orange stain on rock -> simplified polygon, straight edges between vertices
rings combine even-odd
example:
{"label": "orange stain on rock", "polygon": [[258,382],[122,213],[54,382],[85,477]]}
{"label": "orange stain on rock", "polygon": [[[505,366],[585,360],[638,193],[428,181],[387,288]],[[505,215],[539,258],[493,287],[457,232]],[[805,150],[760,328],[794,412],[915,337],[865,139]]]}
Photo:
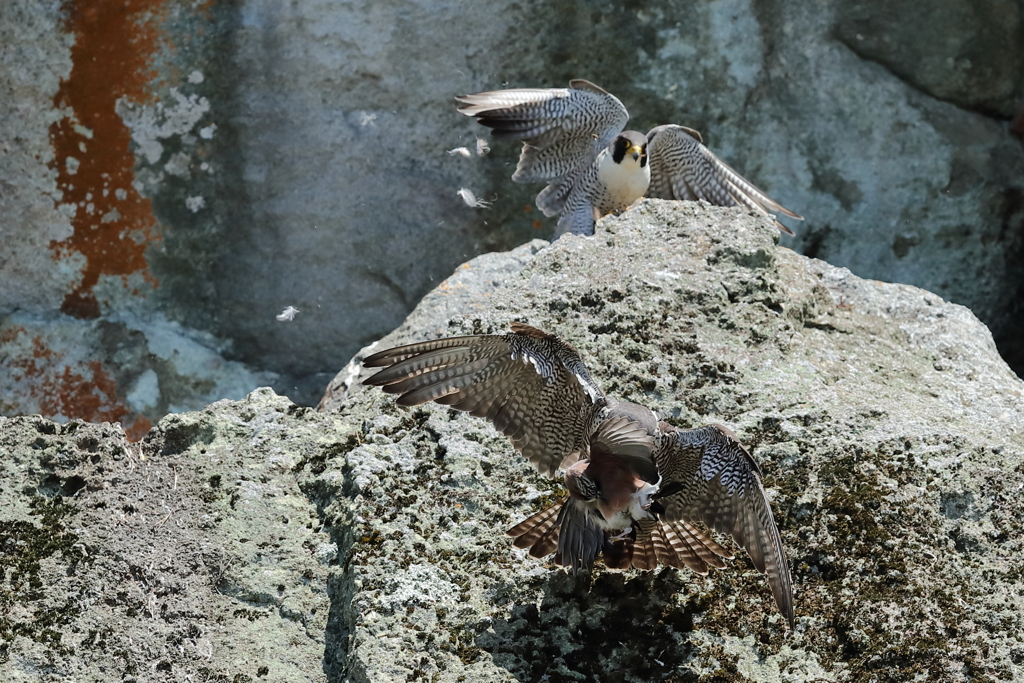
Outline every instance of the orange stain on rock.
{"label": "orange stain on rock", "polygon": [[143,415],[136,415],[132,424],[126,426],[122,422],[127,438],[131,441],[141,441],[153,427],[153,423],[150,419]]}
{"label": "orange stain on rock", "polygon": [[102,274],[127,276],[139,272],[155,287],[158,283],[149,272],[144,253],[148,244],[160,239],[150,199],[142,197],[133,186],[135,158],[131,148],[131,132],[114,110],[116,101],[123,96],[140,103],[148,102],[147,84],[156,76],[149,63],[158,46],[159,32],[155,24],[164,0],[67,0],[67,29],[75,34],[71,72],[54,98],[55,106],[72,110],[70,115],[52,125],[50,131],[62,203],[76,207],[71,221],[74,232],[69,239],[51,244],[57,261],[79,253],[86,259],[80,284],[65,297],[61,311],[79,318],[96,318],[101,311],[93,289]]}
{"label": "orange stain on rock", "polygon": [[[152,424],[151,420],[130,410],[118,399],[116,383],[99,361],[91,361],[80,367],[85,373],[74,372],[61,353],[52,349],[41,336],[30,339],[32,353],[10,361],[4,369],[12,375],[17,383],[24,383],[31,388],[26,393],[36,405],[26,405],[20,411],[16,405],[14,413],[39,413],[48,417],[61,416],[68,419],[78,418],[91,422],[121,422],[130,440],[138,440],[145,436]],[[11,326],[3,332],[4,343],[15,343],[20,336],[30,334],[24,327]]]}

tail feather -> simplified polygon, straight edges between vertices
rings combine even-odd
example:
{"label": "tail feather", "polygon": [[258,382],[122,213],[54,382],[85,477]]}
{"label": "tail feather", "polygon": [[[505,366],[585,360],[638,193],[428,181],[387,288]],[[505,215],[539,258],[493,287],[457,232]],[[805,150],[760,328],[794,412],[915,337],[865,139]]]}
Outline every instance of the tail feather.
{"label": "tail feather", "polygon": [[692,556],[684,545],[680,543],[669,528],[664,525],[656,525],[651,531],[651,540],[657,559],[661,564],[678,568],[688,567],[699,573],[703,574],[707,572],[707,568],[702,563],[694,562]]}
{"label": "tail feather", "polygon": [[570,498],[561,508],[557,521],[559,528],[558,549],[555,558],[556,564],[569,567],[574,573],[589,572],[593,567],[594,561],[604,547],[606,533],[592,518],[585,505]]}
{"label": "tail feather", "polygon": [[732,558],[734,554],[713,540],[709,535],[688,523],[680,521],[667,524],[670,539],[673,543],[673,547],[680,546],[704,564],[723,569],[725,565],[722,558]]}
{"label": "tail feather", "polygon": [[540,558],[549,555],[557,548],[559,535],[558,517],[561,507],[567,502],[563,500],[532,515],[507,531],[508,536],[515,537],[514,546],[521,548],[528,548],[531,556]]}
{"label": "tail feather", "polygon": [[614,537],[594,523],[584,506],[567,498],[532,515],[507,531],[507,535],[515,538],[514,545],[528,550],[531,557],[542,558],[555,552],[555,563],[576,571],[590,571],[598,554],[603,554],[605,566],[610,569],[654,570],[660,565],[689,569],[701,575],[706,575],[711,567],[720,569],[726,567],[723,560],[734,557],[730,551],[713,540],[708,533],[684,521],[666,522],[654,519],[638,521],[626,537]]}
{"label": "tail feather", "polygon": [[606,565],[612,568],[625,568],[629,566],[642,570],[655,569],[659,564],[679,568],[686,567],[700,574],[707,574],[709,567],[721,568],[725,566],[722,557],[731,558],[732,554],[699,529],[685,522],[664,522],[654,519],[637,521],[632,537],[617,541],[621,547],[613,547],[613,560],[609,562],[609,549],[605,551]]}
{"label": "tail feather", "polygon": [[632,566],[637,569],[644,570],[651,570],[656,568],[658,564],[658,558],[651,534],[644,531],[642,526],[633,545],[632,562]]}
{"label": "tail feather", "polygon": [[544,557],[555,551],[554,563],[568,567],[575,573],[592,569],[594,561],[604,546],[605,532],[590,517],[585,507],[576,501],[567,498],[560,502],[541,510],[508,530],[507,535],[515,537],[514,546],[529,549],[529,554],[534,557]]}

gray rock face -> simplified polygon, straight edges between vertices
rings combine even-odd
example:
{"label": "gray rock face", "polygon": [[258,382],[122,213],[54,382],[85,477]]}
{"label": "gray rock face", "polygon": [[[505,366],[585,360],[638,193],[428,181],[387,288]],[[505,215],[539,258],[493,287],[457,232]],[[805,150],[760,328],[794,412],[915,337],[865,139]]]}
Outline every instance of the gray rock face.
{"label": "gray rock face", "polygon": [[[572,76],[589,78],[624,100],[640,130],[671,121],[699,128],[717,153],[784,204],[809,218],[786,245],[874,279],[912,283],[968,306],[990,326],[1006,357],[1020,368],[1021,311],[1024,154],[1005,121],[1024,94],[1020,47],[1024,21],[1019,0],[949,3],[925,13],[912,3],[698,2],[628,6],[610,2],[527,2],[501,6],[450,1],[288,5],[259,0],[153,13],[135,3],[119,14],[80,0],[65,15],[53,4],[14,0],[0,6],[0,242],[0,317],[28,331],[0,354],[4,372],[32,362],[42,377],[94,377],[98,369],[111,386],[92,403],[56,386],[70,412],[52,411],[32,381],[3,388],[2,412],[120,420],[126,426],[155,422],[169,409],[198,409],[210,399],[268,383],[302,403],[315,403],[338,362],[397,325],[421,297],[459,264],[482,252],[501,251],[550,234],[554,222],[529,209],[539,187],[516,186],[509,180],[518,145],[496,144],[488,157],[447,154],[461,145],[473,149],[482,129],[455,113],[453,95],[505,86],[564,86]],[[230,363],[221,373],[184,354],[170,364],[131,367],[94,335],[97,319],[137,331],[129,354],[156,354],[167,344],[199,343]],[[490,210],[468,208],[455,193],[464,187],[495,204]],[[76,355],[68,329],[88,338],[95,353]],[[160,393],[145,403],[129,399],[141,382]],[[288,305],[301,311],[291,323],[273,319]]]}
{"label": "gray rock face", "polygon": [[924,8],[920,4],[899,0],[895,2],[856,2],[837,5],[837,35],[840,41],[864,59],[881,64],[891,72],[936,99],[950,102],[962,108],[988,113],[1004,119],[1011,118],[1017,110],[1024,80],[1024,52],[1018,48],[1024,43],[1024,5],[1015,0],[988,0],[981,2],[945,2]]}
{"label": "gray rock face", "polygon": [[433,405],[403,410],[378,389],[361,387],[357,361],[337,375],[318,415],[264,391],[165,420],[139,445],[127,444],[118,428],[75,423],[62,427],[38,418],[0,419],[3,566],[12,566],[24,547],[38,553],[0,578],[0,661],[17,675],[52,680],[130,677],[167,680],[207,678],[354,681],[716,680],[793,681],[970,681],[983,674],[1010,681],[1024,676],[1024,581],[1019,571],[1024,515],[1016,502],[1024,485],[1024,385],[998,356],[987,329],[967,310],[914,287],[869,281],[776,245],[771,223],[735,210],[647,201],[620,218],[601,221],[595,239],[571,237],[472,260],[436,288],[396,331],[357,355],[426,337],[503,331],[515,319],[553,331],[577,347],[606,393],[649,405],[678,426],[723,422],[749,446],[761,467],[793,571],[798,627],[788,633],[763,580],[742,553],[705,577],[670,568],[648,573],[603,571],[580,581],[513,548],[502,532],[558,493],[558,485],[539,475],[486,422]]}

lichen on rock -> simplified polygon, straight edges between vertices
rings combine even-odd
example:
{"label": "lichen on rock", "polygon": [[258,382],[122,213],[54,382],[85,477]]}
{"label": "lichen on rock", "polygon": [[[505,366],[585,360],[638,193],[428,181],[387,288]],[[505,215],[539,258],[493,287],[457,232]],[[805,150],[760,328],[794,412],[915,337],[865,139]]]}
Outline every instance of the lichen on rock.
{"label": "lichen on rock", "polygon": [[[320,406],[326,412],[362,419],[365,440],[421,455],[419,470],[393,466],[355,497],[356,509],[379,545],[355,547],[348,570],[356,578],[352,662],[367,680],[543,680],[850,680],[970,680],[984,672],[1009,679],[1019,674],[1024,645],[1020,638],[1020,576],[1011,559],[1020,550],[1022,514],[1010,504],[1024,480],[1021,397],[1024,387],[1000,359],[985,327],[967,310],[914,287],[873,282],[775,246],[772,224],[739,211],[647,200],[621,217],[604,220],[593,239],[566,237],[523,258],[519,270],[488,281],[499,255],[480,257],[429,294],[403,325],[371,350],[438,336],[504,332],[514,319],[554,332],[578,348],[599,384],[610,394],[648,405],[678,427],[720,422],[735,430],[761,465],[793,570],[798,618],[795,632],[788,634],[763,580],[741,551],[725,570],[703,576],[668,568],[649,573],[600,571],[582,582],[509,546],[500,532],[537,508],[535,492],[558,486],[536,474],[486,422],[440,407],[397,408],[392,397],[360,387],[353,375],[340,374]],[[388,567],[430,562],[465,591],[460,605],[389,612],[364,597],[386,584]],[[453,294],[477,302],[461,316],[445,303]],[[415,501],[394,505],[395,490]],[[363,467],[355,451],[344,467]]]}
{"label": "lichen on rock", "polygon": [[[1017,501],[1024,486],[1024,385],[998,356],[989,333],[968,310],[915,287],[874,282],[778,247],[772,222],[735,209],[647,200],[620,216],[601,220],[594,238],[563,237],[473,259],[427,296],[399,329],[357,355],[329,386],[319,412],[296,407],[268,390],[163,420],[140,445],[128,443],[118,428],[24,418],[0,419],[3,576],[0,597],[20,626],[3,631],[0,659],[43,680],[101,677],[367,681],[929,681],[1013,680],[1024,675],[1024,577],[1019,566],[1024,515]],[[793,572],[798,625],[791,632],[776,611],[766,584],[743,552],[706,576],[670,568],[649,572],[597,570],[580,578],[513,547],[503,531],[561,493],[560,483],[537,474],[487,422],[432,404],[406,409],[378,390],[362,386],[361,357],[391,345],[444,336],[504,332],[514,319],[551,331],[576,346],[605,393],[647,405],[680,428],[718,421],[736,432],[759,463]],[[48,537],[55,546],[38,546],[39,569],[9,569],[10,549]],[[25,591],[34,575],[43,589]]]}

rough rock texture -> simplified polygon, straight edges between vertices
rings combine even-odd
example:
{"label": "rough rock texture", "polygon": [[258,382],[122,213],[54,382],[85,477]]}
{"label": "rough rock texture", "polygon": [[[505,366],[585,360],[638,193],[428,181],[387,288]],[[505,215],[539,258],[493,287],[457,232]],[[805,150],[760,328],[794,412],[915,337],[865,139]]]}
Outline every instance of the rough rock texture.
{"label": "rough rock texture", "polygon": [[226,360],[220,353],[224,346],[211,336],[165,320],[145,320],[129,314],[90,320],[78,320],[66,316],[42,317],[17,312],[0,320],[0,412],[16,414],[41,414],[61,422],[86,414],[94,421],[120,422],[129,438],[138,441],[154,426],[150,417],[198,409],[223,397],[242,398],[257,384],[271,384],[278,376],[273,372],[255,372],[240,362]]}
{"label": "rough rock texture", "polygon": [[1021,87],[1024,82],[1024,52],[1017,48],[1024,43],[1024,6],[1015,0],[951,1],[933,4],[924,12],[921,5],[908,0],[868,1],[837,5],[837,36],[842,43],[866,60],[879,63],[894,74],[936,99],[949,102],[962,108],[990,114],[1003,119],[1010,119],[1021,105]]}
{"label": "rough rock texture", "polygon": [[557,493],[558,484],[538,476],[487,423],[434,405],[401,410],[389,395],[357,384],[357,361],[337,376],[318,414],[261,390],[238,402],[221,401],[202,411],[165,418],[141,444],[129,444],[117,427],[53,423],[37,418],[0,419],[0,565],[0,668],[16,680],[142,680],[517,681],[936,681],[1015,680],[1024,676],[1024,577],[1021,572],[1024,513],[1017,503],[1024,484],[1024,385],[998,356],[988,332],[968,310],[913,287],[872,282],[780,247],[769,222],[739,211],[648,201],[620,218],[600,222],[595,239],[569,238],[473,259],[431,293],[401,327],[372,348],[445,335],[502,331],[515,319],[555,332],[578,347],[604,391],[650,405],[679,426],[724,422],[749,446],[762,468],[794,574],[798,627],[790,633],[775,610],[767,586],[743,553],[706,577],[669,568],[649,573],[603,571],[578,580],[511,547],[502,532]]}
{"label": "rough rock texture", "polygon": [[[648,201],[622,218],[602,222],[595,239],[565,238],[538,252],[512,277],[506,261],[494,255],[476,259],[434,291],[397,331],[360,353],[443,334],[503,331],[515,319],[555,332],[577,346],[606,392],[651,406],[679,426],[721,422],[736,431],[760,462],[788,552],[796,588],[797,629],[787,634],[763,579],[742,555],[706,578],[671,569],[649,574],[596,572],[592,582],[578,582],[515,551],[498,533],[540,505],[553,490],[485,422],[438,407],[398,409],[389,395],[354,384],[355,364],[339,374],[321,405],[325,411],[363,419],[362,443],[346,460],[362,530],[352,551],[353,680],[591,680],[879,680],[1014,680],[1024,674],[1024,589],[1020,568],[1024,514],[1015,503],[1024,484],[1024,385],[999,358],[989,333],[968,310],[913,287],[861,280],[849,272],[774,246],[769,224],[740,212]],[[477,305],[446,321],[444,300],[475,289]]]}
{"label": "rough rock texture", "polygon": [[203,411],[168,417],[140,443],[130,443],[118,425],[69,422],[63,426],[37,417],[0,418],[0,669],[16,681],[320,681],[332,605],[327,592],[328,566],[336,561],[337,548],[303,489],[309,477],[295,476],[293,469],[334,442],[333,421],[263,389],[240,401],[215,403]]}
{"label": "rough rock texture", "polygon": [[[69,0],[65,3],[9,0],[0,5],[0,313],[30,320],[19,341],[0,358],[0,373],[30,361],[43,376],[106,377],[111,383],[94,401],[75,401],[73,382],[57,404],[75,410],[47,415],[118,420],[136,432],[174,408],[198,409],[211,396],[232,396],[266,382],[302,403],[314,403],[341,359],[393,328],[436,283],[469,257],[549,236],[553,223],[528,210],[538,189],[509,182],[517,145],[499,144],[485,157],[446,154],[459,146],[473,147],[482,129],[454,112],[453,95],[504,85],[562,86],[572,77],[588,77],[623,98],[640,129],[670,121],[697,127],[722,157],[807,219],[786,244],[867,277],[921,285],[972,308],[991,327],[1007,358],[1024,368],[1021,287],[1024,154],[1006,123],[1024,96],[1024,14],[1020,0],[948,1],[925,13],[913,2],[760,0],[631,4],[569,0],[493,4],[447,0],[322,3]],[[93,339],[97,319],[143,332],[130,346],[142,355],[168,343],[196,342],[238,365],[213,374],[193,357],[155,366],[125,367],[117,349],[93,341],[94,355],[76,355],[71,331]],[[2,389],[0,412],[12,414],[45,410],[47,394],[28,382]],[[462,186],[495,203],[492,210],[467,208],[455,194]],[[144,404],[128,399],[140,381],[160,394]],[[273,319],[287,305],[301,311],[291,323]]]}

